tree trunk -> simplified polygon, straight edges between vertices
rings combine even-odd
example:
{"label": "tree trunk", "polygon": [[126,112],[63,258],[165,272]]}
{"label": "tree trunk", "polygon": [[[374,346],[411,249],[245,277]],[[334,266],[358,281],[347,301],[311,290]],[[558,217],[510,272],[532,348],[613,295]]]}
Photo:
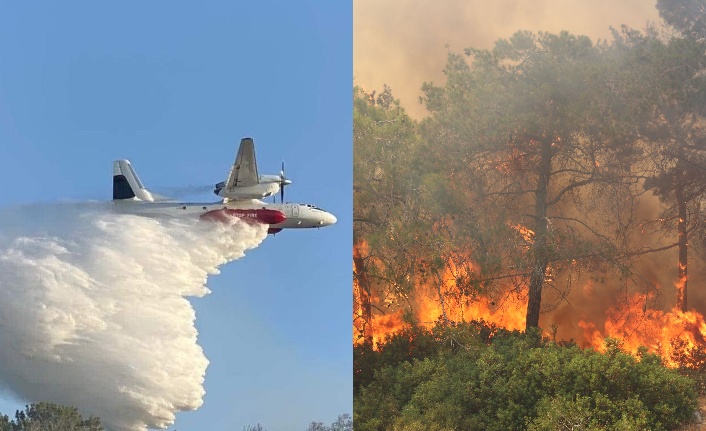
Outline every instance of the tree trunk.
{"label": "tree trunk", "polygon": [[526,329],[539,326],[539,318],[541,303],[542,289],[549,260],[547,252],[547,198],[552,155],[551,138],[547,137],[542,140],[541,155],[538,176],[538,181],[535,196],[535,219],[534,242],[532,248],[532,259],[526,319]]}
{"label": "tree trunk", "polygon": [[687,203],[684,194],[683,160],[684,156],[683,146],[680,145],[678,151],[678,158],[676,167],[675,186],[675,196],[677,201],[678,219],[678,276],[679,280],[677,286],[677,307],[685,313],[687,310],[687,265],[688,252],[687,233],[686,229],[687,223]]}
{"label": "tree trunk", "polygon": [[359,310],[354,310],[354,324],[365,343],[373,344],[373,337],[371,324],[372,320],[371,292],[363,257],[360,249],[360,245],[353,245],[354,282],[354,298],[358,303]]}

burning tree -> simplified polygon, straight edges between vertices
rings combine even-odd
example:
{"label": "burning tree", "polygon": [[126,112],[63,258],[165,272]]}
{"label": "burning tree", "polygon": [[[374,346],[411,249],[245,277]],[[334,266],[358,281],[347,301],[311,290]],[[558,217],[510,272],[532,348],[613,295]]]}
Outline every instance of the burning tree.
{"label": "burning tree", "polygon": [[[699,238],[701,243],[706,236],[700,202],[706,197],[706,82],[706,45],[703,38],[704,32],[703,21],[706,17],[706,10],[697,8],[691,11],[691,17],[685,21],[675,18],[684,14],[686,6],[697,6],[695,2],[661,1],[658,5],[661,14],[667,22],[677,26],[687,37],[661,38],[654,29],[648,28],[645,34],[624,28],[619,40],[618,48],[628,60],[629,65],[640,85],[633,93],[633,102],[647,108],[645,116],[636,123],[640,139],[649,158],[649,168],[644,174],[647,178],[644,184],[646,189],[651,190],[657,195],[665,206],[657,221],[651,223],[656,230],[677,230],[677,240],[668,246],[678,247],[678,277],[677,306],[683,313],[687,311],[687,283],[689,238]],[[674,3],[674,10],[664,7],[669,3]]]}
{"label": "burning tree", "polygon": [[[466,49],[465,56],[450,54],[446,69],[447,83],[442,87],[424,84],[425,102],[432,115],[426,129],[429,134],[443,137],[440,141],[452,176],[457,176],[464,190],[459,190],[474,218],[484,221],[484,241],[489,245],[507,244],[519,235],[524,241],[514,240],[518,247],[511,256],[499,254],[496,247],[486,246],[482,253],[493,255],[486,260],[496,264],[483,266],[485,280],[495,284],[499,280],[515,279],[518,288],[527,288],[526,328],[538,326],[543,287],[548,283],[560,289],[567,290],[573,278],[566,273],[588,270],[594,273],[618,268],[624,276],[629,267],[625,260],[636,201],[636,181],[629,172],[636,155],[632,126],[626,128],[624,108],[613,89],[623,78],[620,65],[607,44],[593,44],[587,37],[562,34],[518,32],[509,39],[498,41],[493,50]],[[564,273],[564,282],[557,278]]]}
{"label": "burning tree", "polygon": [[381,94],[368,94],[356,86],[354,112],[354,239],[353,255],[355,300],[354,305],[354,337],[358,340],[363,339],[372,343],[372,334],[369,326],[372,319],[372,308],[379,305],[371,300],[374,284],[381,283],[388,287],[384,292],[397,299],[403,298],[413,285],[410,279],[419,249],[411,244],[419,234],[416,226],[420,223],[414,194],[415,180],[412,168],[418,142],[416,126],[392,97],[391,91],[387,86]]}
{"label": "burning tree", "polygon": [[[447,179],[440,171],[443,160],[437,153],[438,147],[435,142],[422,142],[418,124],[404,113],[388,87],[379,95],[369,94],[356,87],[354,111],[354,240],[353,256],[354,276],[354,340],[373,343],[373,320],[378,327],[388,326],[398,328],[404,323],[398,305],[409,305],[418,299],[421,285],[431,284],[436,288],[434,306],[441,305],[441,316],[430,317],[450,321],[444,311],[449,271],[453,269],[453,280],[466,279],[464,286],[469,285],[471,272],[464,256],[462,244],[454,240],[452,227],[454,218],[465,211],[464,205],[454,195],[454,189],[447,187]],[[387,318],[373,319],[374,310],[384,315],[388,308],[395,309]]]}
{"label": "burning tree", "polygon": [[[456,190],[443,171],[444,160],[438,153],[440,148],[435,141],[422,141],[418,124],[405,114],[387,87],[380,95],[366,93],[356,87],[354,111],[354,241],[353,255],[354,275],[354,340],[374,343],[376,331],[391,332],[404,326],[402,307],[411,312],[411,303],[419,304],[421,297],[428,293],[434,297],[421,323],[430,324],[437,320],[449,323],[456,317],[450,313],[455,301],[447,296],[471,298],[478,289],[469,258],[463,250],[468,243],[455,235],[454,225],[458,215],[466,212],[465,203],[457,199]],[[431,292],[425,292],[422,286],[431,286]],[[420,318],[409,313],[411,321]],[[468,238],[472,225],[464,237]]]}

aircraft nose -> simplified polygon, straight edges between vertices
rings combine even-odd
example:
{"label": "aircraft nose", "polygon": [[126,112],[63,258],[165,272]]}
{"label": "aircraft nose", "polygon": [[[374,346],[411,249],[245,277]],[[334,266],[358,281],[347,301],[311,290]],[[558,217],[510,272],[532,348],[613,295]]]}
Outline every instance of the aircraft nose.
{"label": "aircraft nose", "polygon": [[319,217],[317,222],[315,222],[319,225],[317,227],[329,226],[336,223],[337,222],[337,218],[332,214],[327,212],[323,212]]}

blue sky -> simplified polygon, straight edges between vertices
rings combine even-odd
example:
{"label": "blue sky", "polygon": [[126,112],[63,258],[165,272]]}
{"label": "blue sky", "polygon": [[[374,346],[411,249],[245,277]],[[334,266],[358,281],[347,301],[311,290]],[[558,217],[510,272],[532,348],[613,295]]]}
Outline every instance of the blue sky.
{"label": "blue sky", "polygon": [[[287,188],[287,200],[313,203],[337,215],[339,224],[322,230],[282,232],[208,280],[211,296],[191,300],[196,310],[199,341],[211,363],[206,374],[204,405],[197,411],[178,414],[174,430],[236,430],[259,422],[270,431],[304,429],[313,420],[331,423],[339,413],[352,413],[351,284],[352,200],[352,3],[323,1],[298,2],[211,2],[207,5],[163,1],[107,3],[84,2],[6,3],[0,6],[0,156],[1,206],[65,200],[109,200],[111,196],[111,161],[117,158],[129,158],[149,189],[166,194],[182,186],[214,184],[226,178],[241,136],[254,137],[260,173],[277,173],[282,159],[294,184]],[[11,414],[26,403],[0,394],[0,413]],[[192,197],[198,200],[215,198],[209,194]]]}

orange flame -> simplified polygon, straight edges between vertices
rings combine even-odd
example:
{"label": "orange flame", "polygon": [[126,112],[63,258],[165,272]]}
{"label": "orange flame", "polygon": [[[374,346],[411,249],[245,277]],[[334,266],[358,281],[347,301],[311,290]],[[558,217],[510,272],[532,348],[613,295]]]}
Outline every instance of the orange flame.
{"label": "orange flame", "polygon": [[362,343],[365,339],[364,332],[369,331],[374,349],[389,336],[409,325],[405,318],[405,310],[409,313],[410,320],[429,329],[439,322],[447,323],[464,322],[482,319],[487,322],[512,330],[524,330],[525,324],[526,297],[513,291],[506,292],[498,302],[484,296],[473,298],[460,294],[461,288],[459,283],[463,276],[473,271],[472,265],[466,264],[462,269],[449,260],[444,272],[436,282],[427,282],[417,287],[407,299],[405,306],[398,304],[385,304],[378,292],[371,293],[371,302],[389,311],[384,313],[382,309],[377,309],[377,314],[372,315],[369,322],[365,322],[366,327],[363,331],[362,313],[360,305],[363,301],[358,280],[354,278],[354,344]]}
{"label": "orange flame", "polygon": [[[443,274],[434,282],[427,280],[416,287],[405,299],[404,303],[390,301],[381,297],[379,285],[371,288],[369,300],[374,306],[365,328],[375,348],[389,336],[409,325],[406,319],[428,328],[438,323],[451,323],[481,320],[511,330],[524,330],[527,301],[524,291],[508,287],[498,300],[479,294],[473,295],[464,290],[464,276],[473,275],[473,266],[466,261],[460,266],[448,260]],[[573,335],[580,346],[605,352],[606,338],[617,339],[624,351],[637,355],[641,346],[653,353],[659,354],[667,365],[674,367],[684,365],[690,355],[698,359],[698,353],[706,359],[706,321],[703,315],[696,311],[682,312],[677,306],[669,311],[653,309],[648,306],[654,294],[635,293],[629,296],[625,305],[609,307],[606,312],[594,312],[592,316],[576,317],[572,326],[579,330]],[[359,305],[354,312],[354,338],[356,344],[364,341],[361,328],[361,310]],[[591,282],[587,282],[576,292],[587,298],[595,298],[598,293]],[[544,326],[558,318],[558,312],[550,312],[543,315],[542,320]],[[531,231],[518,225],[517,230],[528,241],[532,240]],[[361,288],[354,282],[355,304],[361,303]],[[687,277],[682,277],[675,285],[678,294],[682,289]],[[572,328],[560,328],[570,333]]]}
{"label": "orange flame", "polygon": [[[649,309],[646,305],[651,295],[639,294],[631,295],[628,307],[622,310],[611,308],[606,313],[604,336],[592,322],[581,321],[579,324],[584,331],[584,339],[581,344],[585,347],[591,347],[599,351],[605,351],[605,339],[609,337],[616,339],[621,343],[623,350],[632,354],[637,354],[639,348],[643,346],[653,353],[659,354],[668,366],[675,367],[686,364],[678,362],[680,355],[692,353],[706,347],[706,324],[703,315],[695,311],[682,312],[679,308],[675,307],[667,312],[660,310]],[[675,285],[678,292],[682,287],[686,278],[682,277]]]}

